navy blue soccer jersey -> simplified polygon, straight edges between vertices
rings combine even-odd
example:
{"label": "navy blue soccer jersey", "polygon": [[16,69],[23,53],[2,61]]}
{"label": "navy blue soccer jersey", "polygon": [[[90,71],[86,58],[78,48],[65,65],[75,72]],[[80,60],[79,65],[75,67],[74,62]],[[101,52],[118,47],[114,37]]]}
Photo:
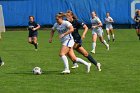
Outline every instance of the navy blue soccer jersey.
{"label": "navy blue soccer jersey", "polygon": [[27,37],[37,37],[38,33],[37,30],[33,31],[33,28],[35,28],[39,25],[35,22],[30,22],[29,20],[28,24],[29,36]]}
{"label": "navy blue soccer jersey", "polygon": [[78,31],[81,26],[82,28],[85,24],[82,22],[78,20],[75,19],[71,22],[74,29],[74,32],[72,32],[72,37],[73,35],[74,40],[79,41],[81,40],[81,37]]}
{"label": "navy blue soccer jersey", "polygon": [[140,27],[140,16],[138,15],[136,15],[135,18],[135,20],[139,21],[137,22],[136,23],[136,27],[134,28],[139,29]]}
{"label": "navy blue soccer jersey", "polygon": [[29,20],[28,25],[28,30],[30,31],[34,31],[32,29],[37,27],[38,26],[36,22],[34,21],[35,22],[30,22]]}

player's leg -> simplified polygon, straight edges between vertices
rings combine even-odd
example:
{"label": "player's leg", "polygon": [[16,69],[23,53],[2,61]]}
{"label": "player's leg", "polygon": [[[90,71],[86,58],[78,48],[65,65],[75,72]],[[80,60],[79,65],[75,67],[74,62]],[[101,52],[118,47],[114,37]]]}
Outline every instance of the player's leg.
{"label": "player's leg", "polygon": [[96,44],[97,38],[97,34],[95,33],[93,34],[92,35],[92,49],[91,53],[95,54]]}
{"label": "player's leg", "polygon": [[28,37],[28,43],[33,44],[32,39],[32,37]]}
{"label": "player's leg", "polygon": [[138,30],[138,36],[140,41],[140,26]]}
{"label": "player's leg", "polygon": [[115,37],[113,28],[110,28],[110,32],[112,36],[113,42],[115,41]]}
{"label": "player's leg", "polygon": [[110,40],[110,33],[109,28],[106,28],[106,32],[108,40],[109,43]]}
{"label": "player's leg", "polygon": [[68,53],[69,58],[74,62],[78,62],[84,64],[86,67],[87,68],[87,72],[90,72],[90,69],[91,63],[88,63],[82,59],[75,56],[73,49],[74,48],[70,48],[70,51]]}
{"label": "player's leg", "polygon": [[59,56],[60,56],[64,64],[64,71],[61,72],[63,73],[70,73],[68,60],[66,56],[67,53],[69,52],[70,48],[64,45],[63,44],[60,50]]}
{"label": "player's leg", "polygon": [[100,69],[101,64],[99,63],[97,63],[97,61],[83,48],[85,47],[80,46],[82,47],[79,47],[75,50],[77,51],[83,55],[85,57],[92,63],[96,66],[99,71],[101,71],[101,67]]}
{"label": "player's leg", "polygon": [[98,35],[100,42],[104,44],[106,47],[108,51],[109,49],[109,44],[106,44],[108,43],[104,40],[103,35],[103,30],[101,29],[98,30]]}
{"label": "player's leg", "polygon": [[33,38],[33,42],[36,52],[38,48],[37,40],[37,36],[34,36]]}

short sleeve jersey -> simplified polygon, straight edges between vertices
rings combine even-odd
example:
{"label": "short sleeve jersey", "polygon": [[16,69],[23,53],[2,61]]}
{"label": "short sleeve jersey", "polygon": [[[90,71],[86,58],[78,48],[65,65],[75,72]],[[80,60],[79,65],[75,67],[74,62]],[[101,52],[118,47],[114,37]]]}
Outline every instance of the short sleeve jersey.
{"label": "short sleeve jersey", "polygon": [[[60,25],[57,23],[56,22],[52,28],[53,30],[57,30],[58,34],[60,35],[68,31],[70,26],[72,26],[72,24],[70,22],[63,20],[62,24]],[[70,34],[69,34],[65,36],[60,39],[62,43],[63,41],[64,43],[64,41],[69,39],[73,39],[72,35]]]}

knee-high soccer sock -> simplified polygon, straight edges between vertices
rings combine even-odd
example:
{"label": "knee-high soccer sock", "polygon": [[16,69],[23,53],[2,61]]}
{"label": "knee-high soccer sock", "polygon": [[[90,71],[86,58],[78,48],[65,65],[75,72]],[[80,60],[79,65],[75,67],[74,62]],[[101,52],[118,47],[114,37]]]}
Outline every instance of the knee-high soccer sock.
{"label": "knee-high soccer sock", "polygon": [[102,43],[106,46],[108,45],[106,41],[104,39]]}
{"label": "knee-high soccer sock", "polygon": [[35,49],[37,49],[37,43],[34,43]]}
{"label": "knee-high soccer sock", "polygon": [[107,35],[108,40],[110,41],[110,35]]}
{"label": "knee-high soccer sock", "polygon": [[114,33],[113,35],[112,33],[112,38],[115,39]]}
{"label": "knee-high soccer sock", "polygon": [[87,57],[88,60],[96,66],[97,64],[97,63],[91,55],[89,54]]}
{"label": "knee-high soccer sock", "polygon": [[95,49],[96,47],[96,42],[93,42],[92,45],[92,49]]}
{"label": "knee-high soccer sock", "polygon": [[83,64],[87,66],[89,64],[87,62],[80,58],[76,58],[76,62],[82,63]]}
{"label": "knee-high soccer sock", "polygon": [[64,55],[62,56],[61,57],[62,61],[64,62],[64,66],[65,70],[69,70],[69,66],[67,57]]}
{"label": "knee-high soccer sock", "polygon": [[76,66],[78,65],[77,62],[73,62],[73,65]]}

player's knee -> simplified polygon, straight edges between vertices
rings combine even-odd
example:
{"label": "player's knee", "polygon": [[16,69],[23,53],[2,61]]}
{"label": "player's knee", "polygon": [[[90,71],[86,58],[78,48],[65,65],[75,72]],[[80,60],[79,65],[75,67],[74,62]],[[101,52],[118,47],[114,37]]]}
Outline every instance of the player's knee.
{"label": "player's knee", "polygon": [[61,57],[65,55],[62,53],[59,54],[60,58]]}
{"label": "player's knee", "polygon": [[84,57],[88,57],[88,53],[84,53],[83,55]]}
{"label": "player's knee", "polygon": [[32,41],[28,41],[28,43],[32,43]]}
{"label": "player's knee", "polygon": [[76,62],[76,58],[72,58],[70,59],[74,62]]}

